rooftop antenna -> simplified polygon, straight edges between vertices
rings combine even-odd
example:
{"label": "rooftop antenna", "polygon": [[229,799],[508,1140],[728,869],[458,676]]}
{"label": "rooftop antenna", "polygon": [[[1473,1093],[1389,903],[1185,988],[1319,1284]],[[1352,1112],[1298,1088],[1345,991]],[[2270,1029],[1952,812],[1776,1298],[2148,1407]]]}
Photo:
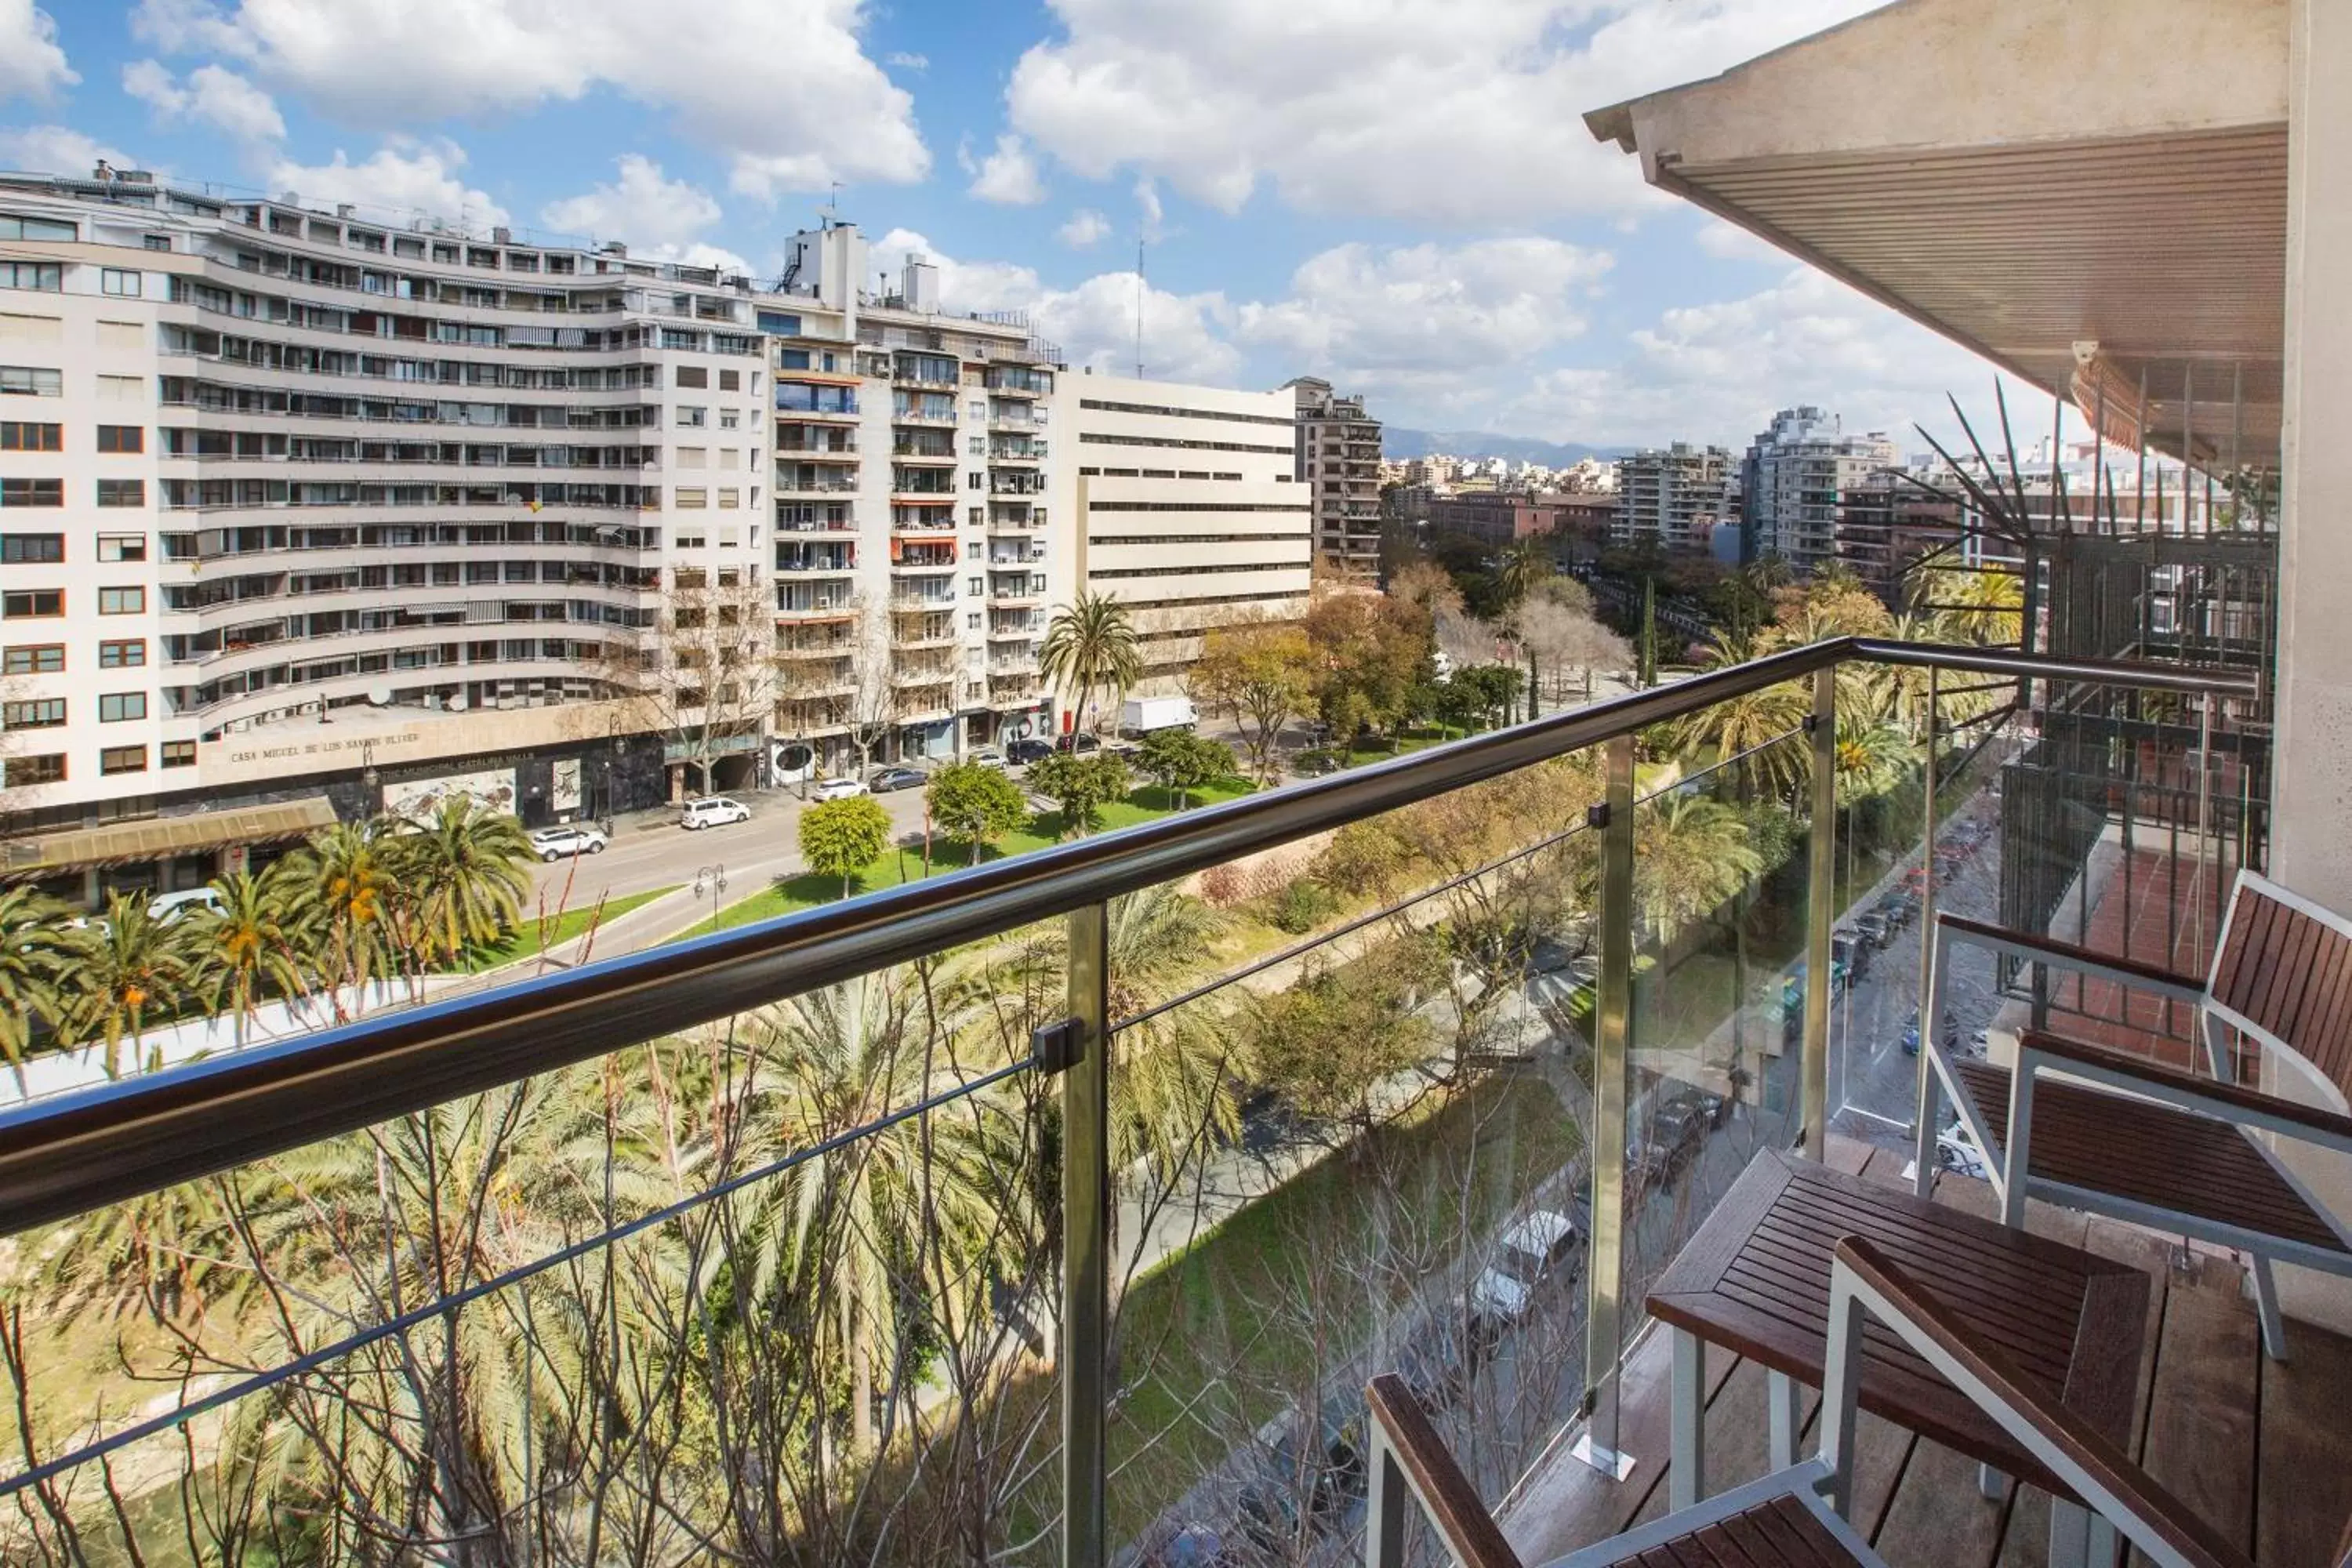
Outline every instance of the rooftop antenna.
{"label": "rooftop antenna", "polygon": [[838,224],[838,202],[841,184],[837,179],[830,184],[830,200],[820,212],[824,222],[823,226],[829,228]]}
{"label": "rooftop antenna", "polygon": [[1145,293],[1145,238],[1139,232],[1138,241],[1135,338],[1135,376],[1139,382],[1144,376],[1143,342]]}

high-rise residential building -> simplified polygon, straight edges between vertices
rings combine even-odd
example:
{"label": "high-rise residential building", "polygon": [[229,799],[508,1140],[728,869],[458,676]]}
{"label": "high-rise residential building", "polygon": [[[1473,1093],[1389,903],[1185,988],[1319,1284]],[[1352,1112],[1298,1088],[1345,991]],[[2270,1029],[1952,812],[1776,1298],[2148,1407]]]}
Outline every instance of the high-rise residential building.
{"label": "high-rise residential building", "polygon": [[1737,476],[1728,449],[1678,442],[1665,447],[1641,449],[1616,464],[1617,512],[1611,541],[1622,546],[1649,541],[1670,552],[1706,552],[1714,526],[1731,515]]}
{"label": "high-rise residential building", "polygon": [[1809,405],[1780,411],[1749,447],[1743,463],[1743,554],[1777,554],[1801,572],[1810,572],[1838,558],[1837,534],[1842,498],[1847,490],[1902,460],[1895,445],[1884,434],[1845,435],[1838,416]]}
{"label": "high-rise residential building", "polygon": [[[632,258],[624,245],[556,247],[275,200],[223,200],[103,167],[93,177],[0,176],[0,787],[18,866],[89,896],[104,885],[184,887],[340,816],[418,809],[454,791],[510,807],[532,826],[905,756],[945,756],[1055,722],[1036,657],[1052,609],[1087,582],[1138,606],[1157,679],[1171,680],[1217,621],[1297,609],[1310,575],[1313,492],[1297,481],[1295,397],[1093,378],[1084,406],[1072,405],[1059,353],[1018,316],[943,310],[936,268],[913,256],[877,290],[859,230],[843,223],[794,236],[773,283]],[[1079,561],[1076,483],[1080,464],[1101,470],[1090,563]],[[130,853],[89,835],[114,819],[149,824]],[[1049,445],[1057,396],[1081,417]],[[758,627],[712,651],[712,626]]]}
{"label": "high-rise residential building", "polygon": [[1291,618],[1303,614],[1312,580],[1317,516],[1312,490],[1297,478],[1295,440],[1304,438],[1288,388],[1268,393],[1225,391],[1185,384],[1084,374],[1066,377],[1059,401],[1058,451],[1065,459],[1076,454],[1066,500],[1056,496],[1055,506],[1084,520],[1065,575],[1055,574],[1055,598],[1066,601],[1079,590],[1107,595],[1130,606],[1144,645],[1147,692],[1172,689],[1199,651],[1205,629],[1235,621]]}
{"label": "high-rise residential building", "polygon": [[1362,397],[1338,395],[1328,381],[1304,376],[1285,384],[1294,395],[1298,432],[1296,479],[1309,487],[1315,508],[1315,537],[1318,554],[1338,580],[1362,584],[1377,584],[1380,573],[1381,510],[1380,505],[1381,425],[1367,416]]}

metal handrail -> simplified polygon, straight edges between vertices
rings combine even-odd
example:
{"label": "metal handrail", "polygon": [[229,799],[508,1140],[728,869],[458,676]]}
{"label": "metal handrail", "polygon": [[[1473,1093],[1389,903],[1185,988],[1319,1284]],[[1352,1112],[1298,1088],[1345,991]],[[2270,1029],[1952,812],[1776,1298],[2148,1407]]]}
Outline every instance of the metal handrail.
{"label": "metal handrail", "polygon": [[127,1080],[0,1113],[0,1235],[10,1234],[344,1133],[895,964],[913,961],[1527,767],[1852,660],[1965,669],[2023,679],[2092,681],[2221,696],[2259,696],[2252,674],[1851,637],[1827,640],[1348,772],[747,926]]}

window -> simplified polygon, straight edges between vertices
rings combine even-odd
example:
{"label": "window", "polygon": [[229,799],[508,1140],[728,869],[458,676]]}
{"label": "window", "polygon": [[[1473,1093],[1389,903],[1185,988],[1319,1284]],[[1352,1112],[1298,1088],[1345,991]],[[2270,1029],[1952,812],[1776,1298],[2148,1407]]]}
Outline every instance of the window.
{"label": "window", "polygon": [[677,510],[698,510],[708,508],[708,490],[703,488],[681,488],[675,489],[673,505]]}
{"label": "window", "polygon": [[967,593],[975,596],[982,594],[984,587],[983,578],[973,576],[967,579]]}
{"label": "window", "polygon": [[144,248],[152,252],[169,252],[172,248],[170,236],[156,234],[148,234],[143,237]]}
{"label": "window", "polygon": [[144,561],[148,558],[147,537],[143,534],[126,534],[116,533],[98,535],[98,561],[107,563]]}
{"label": "window", "polygon": [[148,714],[148,694],[142,692],[101,694],[100,698],[100,719],[102,723],[143,720]]}
{"label": "window", "polygon": [[979,612],[970,612],[967,617],[967,624],[968,629],[976,631],[980,629],[982,617]]}
{"label": "window", "polygon": [[680,447],[676,449],[678,468],[682,469],[700,469],[708,467],[708,448],[698,447]]}
{"label": "window", "polygon": [[740,493],[739,489],[730,487],[719,489],[717,504],[719,510],[740,510]]}
{"label": "window", "polygon": [[61,589],[8,591],[0,595],[0,616],[7,619],[56,617],[63,615],[63,594]]}
{"label": "window", "polygon": [[741,449],[735,447],[720,447],[719,451],[719,468],[730,470],[736,470],[741,468]]}
{"label": "window", "polygon": [[15,342],[47,344],[63,344],[63,325],[61,318],[0,311],[0,342]]}
{"label": "window", "polygon": [[55,452],[62,450],[62,427],[60,424],[6,421],[0,423],[0,451],[39,451]]}
{"label": "window", "polygon": [[701,428],[707,425],[707,410],[702,406],[681,405],[677,408],[677,423],[679,426]]}
{"label": "window", "polygon": [[12,676],[53,673],[60,673],[66,668],[64,645],[18,645],[8,647],[0,655],[0,673]]}
{"label": "window", "polygon": [[0,722],[8,731],[63,726],[67,721],[67,703],[63,698],[9,701],[0,706]]}
{"label": "window", "polygon": [[136,454],[143,451],[143,427],[136,426],[97,426],[97,450],[102,454]]}
{"label": "window", "polygon": [[62,268],[60,264],[31,262],[0,262],[0,287],[43,291],[62,291]]}
{"label": "window", "polygon": [[161,750],[161,765],[164,768],[194,766],[197,760],[197,742],[183,740],[163,742]]}
{"label": "window", "polygon": [[737,429],[740,426],[740,415],[738,410],[731,408],[726,408],[719,411],[719,427],[723,429]]}
{"label": "window", "polygon": [[136,322],[101,320],[96,323],[96,344],[100,350],[137,352],[144,347],[145,340],[142,326]]}
{"label": "window", "polygon": [[979,489],[982,488],[984,477],[982,473],[978,471],[974,471],[967,474],[967,489]]}
{"label": "window", "polygon": [[0,778],[9,789],[64,782],[67,776],[66,759],[62,753],[6,758],[0,765]]}
{"label": "window", "polygon": [[63,482],[60,479],[0,478],[0,508],[55,508],[63,506]]}
{"label": "window", "polygon": [[143,668],[147,661],[147,647],[145,639],[102,640],[99,646],[99,664],[101,668]]}
{"label": "window", "polygon": [[143,401],[143,384],[141,377],[101,374],[97,377],[99,399],[102,401],[127,402],[134,403]]}
{"label": "window", "polygon": [[101,479],[97,481],[97,505],[101,508],[127,508],[144,507],[145,501],[143,479]]}
{"label": "window", "polygon": [[0,239],[76,241],[79,230],[72,222],[0,213]]}
{"label": "window", "polygon": [[676,367],[674,385],[682,388],[709,388],[709,373],[706,367],[680,365]]}
{"label": "window", "polygon": [[798,315],[760,310],[757,313],[757,324],[761,331],[782,337],[796,337],[802,334],[802,321]]}
{"label": "window", "polygon": [[142,744],[103,748],[100,754],[100,773],[107,775],[143,772],[147,770],[147,748]]}
{"label": "window", "polygon": [[102,588],[99,589],[99,613],[102,615],[143,614],[146,608],[146,589],[142,586]]}
{"label": "window", "polygon": [[54,397],[62,395],[62,373],[55,369],[0,365],[0,395],[27,395]]}
{"label": "window", "polygon": [[719,389],[724,391],[740,391],[740,371],[734,369],[721,369],[719,373]]}
{"label": "window", "polygon": [[58,533],[0,533],[0,563],[14,564],[44,563],[61,563],[64,558],[63,535]]}
{"label": "window", "polygon": [[125,298],[139,298],[142,292],[142,273],[126,269],[102,268],[101,273],[101,292],[108,296]]}
{"label": "window", "polygon": [[779,352],[779,367],[787,370],[807,370],[811,368],[811,357],[808,350],[786,349]]}

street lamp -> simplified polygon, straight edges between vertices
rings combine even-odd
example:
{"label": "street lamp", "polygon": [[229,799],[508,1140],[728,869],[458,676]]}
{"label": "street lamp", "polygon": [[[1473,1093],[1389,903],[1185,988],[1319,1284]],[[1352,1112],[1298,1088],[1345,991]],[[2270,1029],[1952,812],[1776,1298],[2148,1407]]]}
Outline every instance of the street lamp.
{"label": "street lamp", "polygon": [[707,888],[710,896],[712,911],[710,919],[715,925],[720,898],[728,886],[724,864],[714,864],[697,868],[691,896],[698,901],[704,895]]}

